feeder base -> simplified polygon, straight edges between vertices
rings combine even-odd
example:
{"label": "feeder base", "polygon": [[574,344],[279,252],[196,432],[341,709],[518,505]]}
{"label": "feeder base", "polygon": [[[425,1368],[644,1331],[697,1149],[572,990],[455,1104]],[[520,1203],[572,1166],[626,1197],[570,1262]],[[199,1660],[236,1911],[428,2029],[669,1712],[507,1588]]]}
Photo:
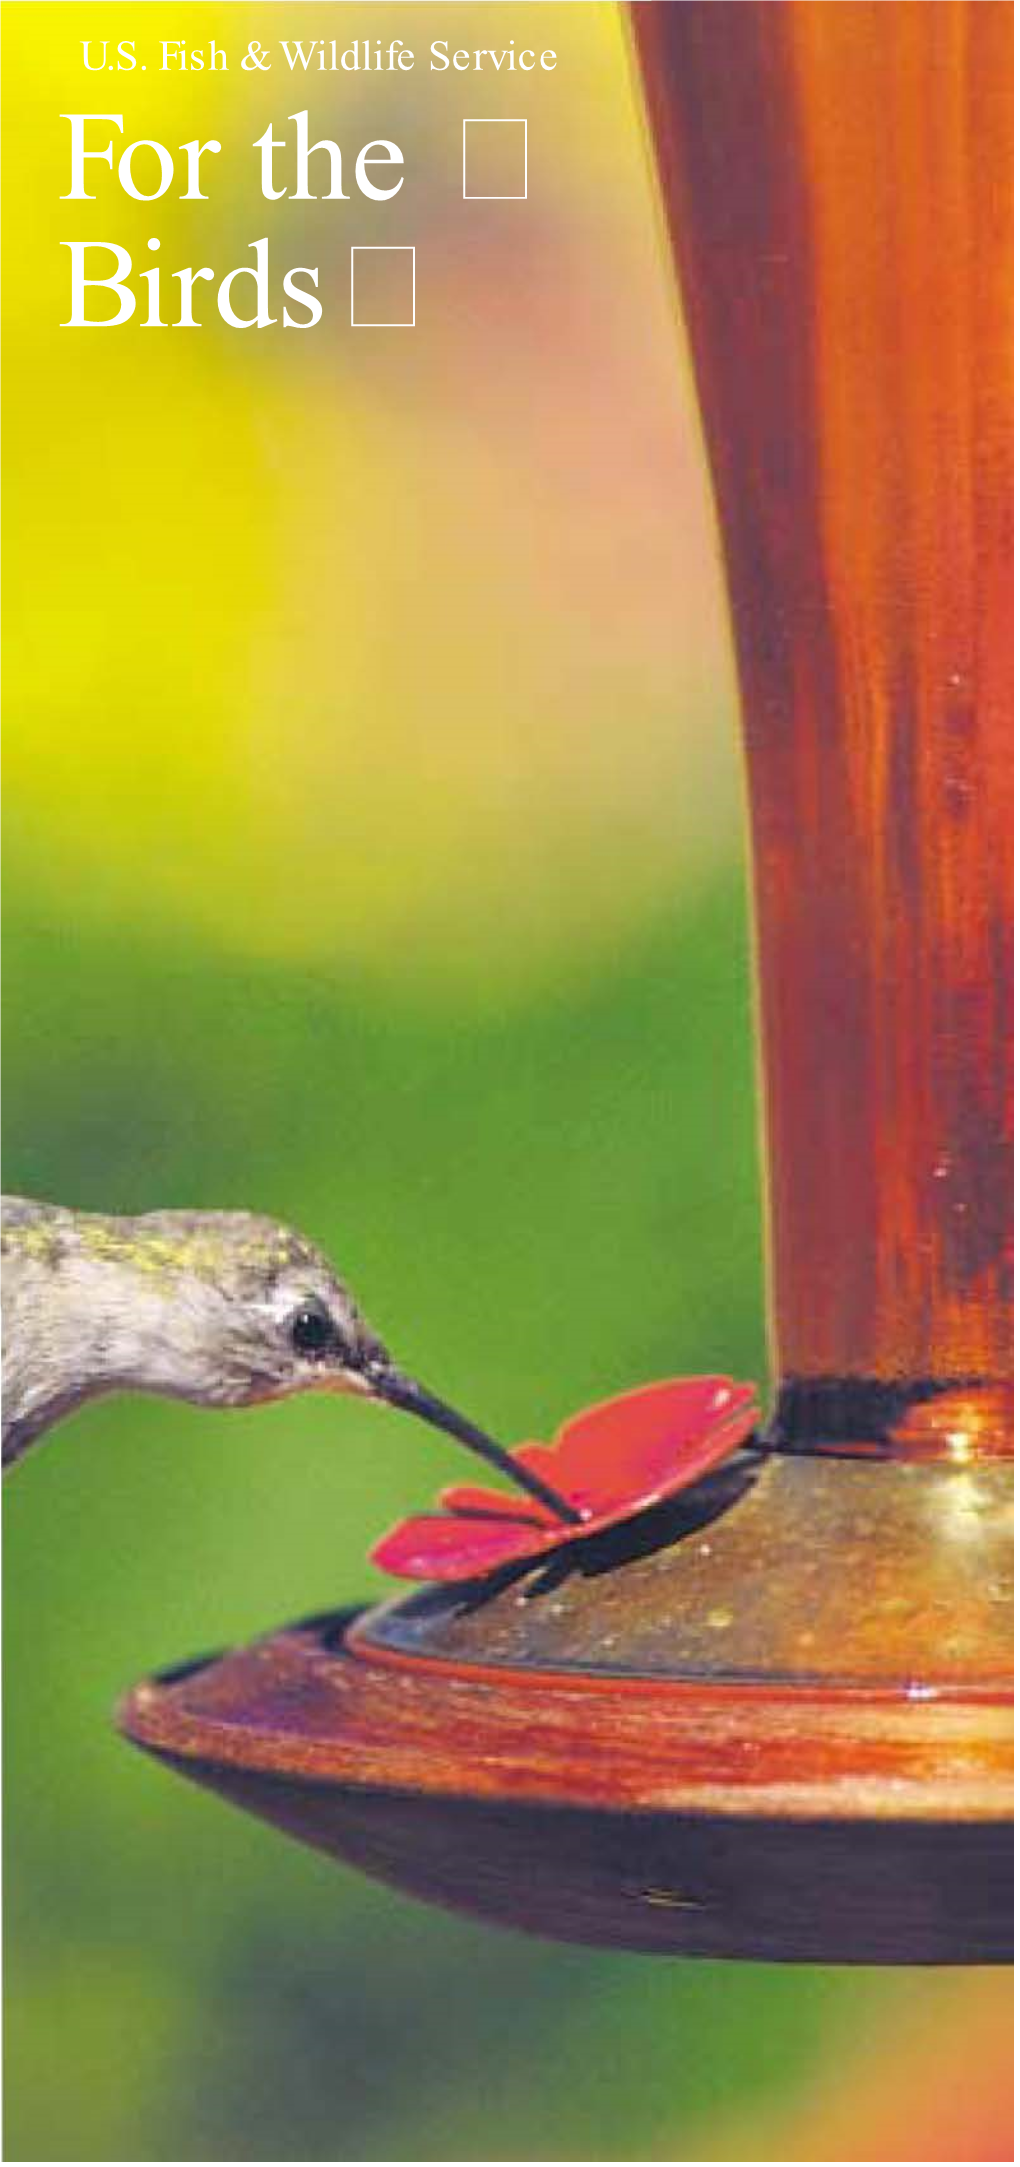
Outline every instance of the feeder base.
{"label": "feeder base", "polygon": [[630,1554],[557,1580],[546,1564],[503,1584],[419,1592],[401,1605],[291,1628],[236,1652],[136,1687],[120,1713],[127,1736],[183,1773],[318,1848],[425,1899],[555,1939],[671,1954],[838,1963],[995,1963],[1011,1956],[1011,1703],[1004,1629],[1010,1470],[777,1458],[736,1468],[698,1508],[701,1523],[630,1531]]}

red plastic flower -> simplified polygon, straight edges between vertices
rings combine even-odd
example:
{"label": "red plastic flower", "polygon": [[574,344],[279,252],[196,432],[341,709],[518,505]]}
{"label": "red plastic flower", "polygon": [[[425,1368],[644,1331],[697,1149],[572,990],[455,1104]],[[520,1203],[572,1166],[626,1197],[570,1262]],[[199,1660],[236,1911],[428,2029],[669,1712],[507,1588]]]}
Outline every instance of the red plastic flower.
{"label": "red plastic flower", "polygon": [[647,1386],[587,1409],[564,1424],[552,1446],[529,1444],[516,1448],[511,1457],[545,1479],[582,1516],[579,1525],[567,1524],[530,1496],[463,1484],[440,1493],[441,1512],[411,1516],[384,1536],[371,1553],[374,1562],[397,1577],[446,1581],[474,1578],[501,1567],[582,1542],[687,1489],[747,1440],[756,1423],[755,1387],[721,1377],[686,1378]]}

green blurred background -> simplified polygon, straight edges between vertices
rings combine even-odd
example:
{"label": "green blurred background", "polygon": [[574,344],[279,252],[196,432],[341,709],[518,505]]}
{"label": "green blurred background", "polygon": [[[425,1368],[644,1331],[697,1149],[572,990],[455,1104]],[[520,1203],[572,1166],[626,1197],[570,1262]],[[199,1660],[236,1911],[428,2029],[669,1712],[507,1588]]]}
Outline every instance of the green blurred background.
{"label": "green blurred background", "polygon": [[[765,1375],[749,981],[735,698],[703,460],[620,17],[613,5],[288,7],[6,7],[7,1186],[85,1206],[244,1205],[280,1213],[330,1247],[408,1363],[505,1437],[540,1434],[582,1401],[683,1369]],[[660,1962],[546,1947],[425,1911],[303,1852],[131,1754],[108,1721],[118,1693],[144,1671],[379,1589],[364,1553],[378,1532],[455,1470],[449,1447],[396,1417],[315,1402],[226,1417],[142,1401],[91,1408],[24,1469],[6,1496],[6,2156],[20,2159],[1005,2158],[1006,1994],[991,1976],[838,1973]],[[318,262],[326,317],[311,337],[230,332],[67,334],[67,238],[119,239],[138,259],[157,232],[163,269],[208,262],[222,275],[266,232],[275,267]],[[379,76],[247,77],[235,63],[251,38],[380,34],[557,48],[549,76]],[[68,110],[123,110],[126,136],[223,141],[208,204],[130,204],[99,169],[96,205],[65,205]],[[349,155],[380,134],[402,144],[409,178],[394,203],[262,204],[250,143],[301,105]],[[417,330],[352,333],[346,317],[349,246],[417,246]],[[461,201],[460,119],[528,112],[529,202]],[[158,74],[159,36],[230,45],[228,75]],[[146,76],[85,76],[83,37],[151,47]]]}

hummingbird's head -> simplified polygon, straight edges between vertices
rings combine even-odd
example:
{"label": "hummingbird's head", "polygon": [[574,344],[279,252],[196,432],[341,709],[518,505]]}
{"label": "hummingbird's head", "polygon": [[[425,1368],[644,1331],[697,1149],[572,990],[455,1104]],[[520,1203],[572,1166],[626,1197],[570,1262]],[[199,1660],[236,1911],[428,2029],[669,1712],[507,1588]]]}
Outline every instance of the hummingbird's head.
{"label": "hummingbird's head", "polygon": [[386,1350],[367,1324],[350,1293],[323,1252],[304,1237],[274,1220],[243,1212],[159,1213],[134,1225],[147,1231],[145,1267],[158,1276],[175,1314],[173,1333],[182,1356],[182,1382],[189,1378],[194,1388],[181,1393],[205,1404],[247,1405],[312,1390],[382,1395],[378,1388],[392,1367]]}
{"label": "hummingbird's head", "polygon": [[193,1323],[205,1345],[193,1350],[193,1369],[199,1388],[186,1394],[208,1404],[245,1405],[309,1390],[360,1394],[413,1414],[474,1450],[564,1519],[572,1522],[579,1516],[545,1482],[514,1461],[482,1431],[396,1366],[324,1254],[305,1238],[272,1221],[245,1214],[202,1214],[199,1241],[192,1256],[189,1278]]}
{"label": "hummingbird's head", "polygon": [[462,1441],[566,1520],[578,1517],[539,1476],[522,1467],[481,1431],[397,1367],[321,1249],[277,1221],[247,1212],[165,1211],[128,1219],[57,1212],[32,1238],[45,1241],[47,1264],[63,1286],[65,1320],[71,1335],[68,1360],[79,1370],[85,1324],[91,1337],[91,1390],[138,1389],[160,1392],[204,1406],[240,1407],[312,1390],[359,1394],[405,1410]]}

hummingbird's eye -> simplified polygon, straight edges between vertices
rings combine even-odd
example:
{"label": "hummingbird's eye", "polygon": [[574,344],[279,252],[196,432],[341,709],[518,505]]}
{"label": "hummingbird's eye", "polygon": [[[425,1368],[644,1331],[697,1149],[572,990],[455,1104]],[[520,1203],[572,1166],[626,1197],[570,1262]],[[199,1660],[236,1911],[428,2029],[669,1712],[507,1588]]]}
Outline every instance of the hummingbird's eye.
{"label": "hummingbird's eye", "polygon": [[289,1330],[291,1343],[296,1352],[304,1356],[313,1357],[324,1354],[330,1346],[334,1337],[334,1328],[328,1312],[323,1305],[315,1301],[307,1301],[295,1312],[290,1322]]}

